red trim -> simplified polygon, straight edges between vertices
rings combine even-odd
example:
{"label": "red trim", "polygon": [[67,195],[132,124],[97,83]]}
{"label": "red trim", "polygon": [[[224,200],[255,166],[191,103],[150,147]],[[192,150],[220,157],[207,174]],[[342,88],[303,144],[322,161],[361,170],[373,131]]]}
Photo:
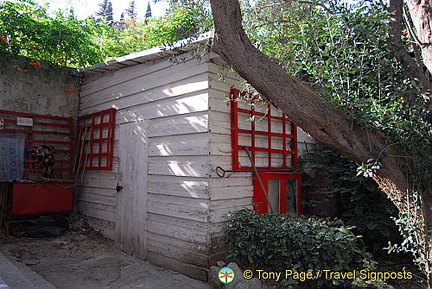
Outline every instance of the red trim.
{"label": "red trim", "polygon": [[231,99],[230,103],[231,111],[231,135],[232,157],[232,166],[233,170],[240,170],[239,163],[239,152],[238,137],[239,133],[238,122],[238,116],[239,110],[237,105],[237,101],[233,101],[238,98],[238,90],[231,90]]}
{"label": "red trim", "polygon": [[65,120],[70,118],[59,117],[57,116],[52,116],[36,114],[26,113],[11,111],[4,110],[0,110],[0,113],[5,114],[9,114],[21,116],[25,116],[32,117],[48,119],[59,120]]}
{"label": "red trim", "polygon": [[[253,169],[249,161],[246,165],[240,163],[240,156],[240,152],[246,150],[246,142],[241,143],[241,139],[246,139],[243,137],[248,137],[250,144],[247,148],[251,153],[252,162],[256,164],[256,158],[257,152],[262,152],[266,154],[267,158],[267,166],[256,165],[257,169],[266,170],[291,170],[297,168],[297,159],[298,155],[297,150],[297,127],[288,117],[283,114],[280,116],[273,115],[272,105],[267,102],[267,112],[263,113],[255,110],[254,105],[257,96],[249,95],[236,89],[231,89],[230,93],[231,127],[232,165],[233,170],[249,170]],[[239,118],[244,117],[256,118],[258,115],[262,121],[267,121],[267,125],[266,130],[258,130],[254,121],[251,121],[251,129],[239,129]],[[251,109],[238,108],[238,100],[240,96],[248,96],[251,100]],[[261,136],[267,138],[266,145],[262,146],[257,146],[257,136]],[[280,147],[276,147],[275,139],[283,143]],[[273,164],[273,161],[278,159],[281,160],[281,164],[277,165]],[[287,157],[291,155],[290,162],[287,162]],[[290,133],[287,132],[287,126],[290,126]],[[289,140],[292,146],[286,145]]]}
{"label": "red trim", "polygon": [[[49,131],[41,131],[26,129],[5,129],[1,131],[5,131],[17,133],[25,133],[42,134],[50,134],[61,135],[65,135],[67,136],[71,134],[68,132]],[[8,123],[10,123],[9,120]],[[6,119],[5,122],[6,124]],[[11,122],[14,123],[16,122]],[[33,124],[36,125],[38,124]]]}

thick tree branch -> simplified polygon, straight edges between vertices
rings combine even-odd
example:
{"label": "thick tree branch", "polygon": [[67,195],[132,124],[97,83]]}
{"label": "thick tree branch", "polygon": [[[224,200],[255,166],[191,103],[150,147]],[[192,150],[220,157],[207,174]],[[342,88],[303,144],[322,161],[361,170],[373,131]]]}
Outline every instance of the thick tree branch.
{"label": "thick tree branch", "polygon": [[[416,62],[418,66],[422,67],[424,66],[422,61],[420,49],[416,43],[419,43],[419,39],[418,39],[414,30],[412,27],[410,18],[409,17],[406,13],[406,9],[403,9],[403,15],[404,23],[408,29],[409,36],[414,40],[411,44],[414,54]],[[430,79],[430,74],[431,73],[427,72],[425,74],[428,79]]]}

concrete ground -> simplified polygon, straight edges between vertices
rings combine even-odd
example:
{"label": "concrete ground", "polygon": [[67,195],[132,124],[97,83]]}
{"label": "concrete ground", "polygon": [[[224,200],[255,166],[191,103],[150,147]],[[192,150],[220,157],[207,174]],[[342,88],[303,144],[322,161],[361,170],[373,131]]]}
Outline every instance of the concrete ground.
{"label": "concrete ground", "polygon": [[0,289],[50,289],[54,288],[67,289],[90,288],[94,289],[105,288],[119,288],[126,289],[130,288],[159,289],[171,288],[186,289],[210,289],[209,285],[181,274],[156,266],[148,262],[135,258],[116,249],[111,241],[92,231],[85,232],[81,231],[70,231],[57,238],[36,239],[7,237],[0,238]]}

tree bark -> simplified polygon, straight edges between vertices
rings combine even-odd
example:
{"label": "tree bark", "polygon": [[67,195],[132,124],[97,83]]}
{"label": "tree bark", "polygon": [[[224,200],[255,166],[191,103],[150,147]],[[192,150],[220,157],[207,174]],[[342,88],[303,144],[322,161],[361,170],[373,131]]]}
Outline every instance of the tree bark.
{"label": "tree bark", "polygon": [[409,8],[410,14],[417,33],[417,37],[419,41],[418,45],[420,45],[422,51],[422,55],[423,61],[430,74],[432,71],[432,2],[429,0],[407,0],[407,4]]}
{"label": "tree bark", "polygon": [[401,39],[403,16],[403,0],[390,0],[389,9],[390,19],[389,38],[390,46],[394,52],[396,57],[399,62],[407,66],[407,71],[411,78],[420,83],[424,92],[429,90],[429,93],[424,93],[423,97],[426,100],[430,100],[430,95],[429,94],[432,90],[431,82],[429,73],[425,73],[423,65],[417,63],[411,56],[406,49],[405,45]]}

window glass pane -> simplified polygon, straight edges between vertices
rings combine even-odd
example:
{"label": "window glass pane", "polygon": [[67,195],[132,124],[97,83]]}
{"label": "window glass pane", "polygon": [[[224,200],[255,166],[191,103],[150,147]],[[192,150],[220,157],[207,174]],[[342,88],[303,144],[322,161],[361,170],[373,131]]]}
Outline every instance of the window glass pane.
{"label": "window glass pane", "polygon": [[278,179],[269,179],[268,182],[268,195],[269,207],[268,212],[280,213],[280,180]]}
{"label": "window glass pane", "polygon": [[289,213],[297,213],[297,180],[295,179],[286,179],[286,212]]}

